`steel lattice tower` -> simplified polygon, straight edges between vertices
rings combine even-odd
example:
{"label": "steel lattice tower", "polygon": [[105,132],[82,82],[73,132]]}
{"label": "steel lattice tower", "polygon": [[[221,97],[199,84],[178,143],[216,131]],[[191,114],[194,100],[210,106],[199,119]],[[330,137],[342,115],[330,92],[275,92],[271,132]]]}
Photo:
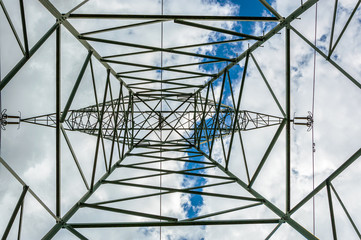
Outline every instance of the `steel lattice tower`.
{"label": "steel lattice tower", "polygon": [[[298,20],[317,7],[317,0],[305,0],[288,16],[282,16],[265,0],[257,0],[268,14],[262,16],[167,14],[156,14],[98,13],[81,11],[92,1],[85,0],[66,13],[49,0],[36,1],[56,22],[32,45],[27,38],[35,29],[27,28],[31,3],[21,0],[15,7],[20,13],[20,24],[14,24],[13,10],[7,10],[15,5],[0,0],[4,18],[8,27],[0,30],[11,33],[23,57],[8,70],[1,73],[0,91],[4,94],[13,81],[25,81],[17,76],[27,77],[22,71],[53,38],[55,65],[51,76],[56,109],[44,114],[16,117],[2,112],[1,123],[3,128],[11,129],[10,124],[55,130],[54,138],[55,154],[52,160],[54,164],[54,206],[48,205],[14,168],[12,159],[0,158],[3,169],[24,188],[11,208],[12,214],[4,217],[7,223],[1,237],[6,240],[12,230],[19,239],[23,225],[23,212],[26,196],[31,195],[54,220],[42,239],[52,239],[65,230],[79,239],[93,239],[94,230],[107,229],[148,229],[158,229],[160,236],[164,229],[220,225],[272,226],[266,236],[245,236],[249,239],[271,239],[283,225],[289,225],[301,238],[318,239],[318,235],[301,217],[293,217],[304,210],[321,192],[327,192],[327,215],[333,240],[340,236],[335,205],[340,205],[356,236],[361,239],[355,212],[350,211],[332,182],[345,172],[361,156],[361,148],[348,156],[300,200],[294,200],[292,191],[298,191],[292,181],[292,176],[299,174],[292,168],[293,124],[301,131],[314,129],[313,108],[308,116],[294,117],[291,107],[293,81],[291,56],[294,42],[300,41],[359,90],[361,85],[353,71],[345,70],[337,61],[336,48],[350,24],[359,11],[360,0],[353,7],[339,34],[335,33],[335,23],[341,7],[337,0],[333,4],[333,14],[329,25],[328,48],[311,40],[294,26]],[[284,75],[276,77],[280,91],[274,89],[262,67],[262,60],[255,53],[280,34],[284,41],[278,44],[285,50],[282,52]],[[265,168],[278,145],[282,145],[282,167],[284,175],[282,186],[274,186],[274,192],[281,192],[283,205],[261,192],[255,183],[263,181],[262,174],[273,177],[280,173]],[[175,25],[190,29],[206,30],[216,34],[225,34],[233,37],[216,40],[208,38],[201,43],[165,46],[164,40]],[[276,110],[260,111],[243,107],[248,84],[252,84],[249,73],[252,64],[269,96],[266,101],[274,104]],[[182,217],[172,208],[180,198],[185,199],[193,196],[221,201],[225,205],[207,213]],[[66,157],[70,157],[79,174],[84,190],[77,189],[77,185],[66,187],[83,195],[70,206],[62,207],[66,198],[61,186],[69,173],[61,167]],[[70,82],[62,72],[62,58],[67,54],[65,34],[87,52],[85,59],[74,59],[74,71],[78,73]],[[159,30],[159,45],[155,46],[145,38],[135,42],[105,35],[120,30],[128,30],[131,36],[133,29],[142,28],[145,34],[156,26]],[[270,137],[251,143],[268,142],[257,162],[250,164],[252,157],[247,155],[245,134],[271,132]],[[232,22],[243,23],[261,22],[265,26],[262,34],[248,34],[225,25]],[[70,135],[76,132],[94,141],[94,145],[79,149]],[[92,91],[90,104],[74,104],[85,84]],[[114,21],[113,27],[90,28],[97,21]],[[221,46],[230,52],[223,53],[201,50],[210,46]],[[154,66],[146,63],[148,54],[155,54]],[[263,216],[251,213],[262,207],[268,212]],[[91,154],[87,162],[81,161],[78,155]],[[67,81],[71,83],[71,88],[62,89],[62,84]],[[169,65],[170,58],[178,64]],[[92,171],[84,171],[84,164]],[[243,215],[230,215],[245,211]],[[20,25],[23,34],[18,33]],[[133,194],[126,194],[130,188]],[[2,141],[11,141],[3,137]],[[64,155],[65,150],[71,154]]]}

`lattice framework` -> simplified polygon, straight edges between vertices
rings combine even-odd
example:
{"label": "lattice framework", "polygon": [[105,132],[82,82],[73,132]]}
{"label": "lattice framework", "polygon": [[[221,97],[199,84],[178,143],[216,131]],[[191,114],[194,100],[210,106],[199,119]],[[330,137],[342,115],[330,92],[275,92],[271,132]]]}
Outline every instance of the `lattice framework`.
{"label": "lattice framework", "polygon": [[[38,0],[55,18],[56,22],[33,47],[28,45],[24,2],[20,1],[24,45],[11,22],[4,3],[0,1],[3,10],[24,56],[1,80],[0,87],[2,91],[52,34],[56,36],[56,112],[35,117],[21,118],[22,122],[56,128],[56,208],[54,213],[17,174],[6,160],[0,158],[1,163],[24,187],[3,235],[3,239],[7,238],[17,215],[21,216],[26,193],[33,195],[55,220],[55,225],[42,239],[52,239],[62,227],[81,239],[92,238],[77,230],[84,228],[104,228],[207,225],[260,224],[275,224],[275,228],[265,239],[270,238],[282,224],[287,223],[307,239],[318,239],[291,216],[323,189],[327,189],[333,237],[337,237],[332,194],[341,204],[359,238],[359,231],[331,182],[361,156],[361,148],[357,151],[301,201],[291,207],[291,124],[296,119],[291,117],[291,87],[290,38],[291,32],[301,39],[353,83],[356,87],[361,88],[361,84],[333,60],[332,55],[344,32],[359,6],[359,0],[354,8],[338,39],[333,43],[334,28],[337,4],[336,0],[331,31],[330,46],[326,54],[291,25],[292,21],[316,4],[317,0],[307,0],[288,17],[284,18],[264,0],[259,0],[274,17],[208,16],[97,14],[78,14],[72,13],[89,1],[84,1],[67,13],[61,13],[49,0]],[[229,34],[239,37],[239,39],[164,48],[88,36],[94,34],[145,25],[162,24],[168,20],[177,24]],[[107,204],[176,193],[180,193],[246,201],[247,205],[186,219],[112,207]],[[253,188],[255,182],[282,132],[285,132],[286,173],[285,186],[285,210],[281,209]],[[252,53],[281,30],[285,30],[285,108],[278,100]],[[89,51],[65,106],[61,110],[60,98],[61,66],[61,28],[66,29]],[[249,60],[255,64],[280,112],[279,116],[242,109],[241,103]],[[60,172],[61,158],[60,143],[63,134],[85,186],[88,190],[80,200],[63,215],[61,209],[61,178],[66,176]],[[254,173],[249,172],[242,139],[242,132],[276,125],[276,131]],[[79,131],[97,137],[91,178],[86,178],[66,131]],[[230,21],[261,21],[278,23],[261,37],[193,22],[197,20]],[[73,222],[72,217],[83,208],[88,208],[146,218],[153,221],[105,222]],[[171,187],[134,183],[134,180],[168,176],[173,174],[211,179],[216,178],[217,182],[186,188]],[[202,60],[171,66],[155,66],[118,59],[123,57],[140,55],[149,53],[162,53],[190,56]],[[153,189],[159,192],[97,202],[88,202],[95,191],[103,185],[118,185],[144,189]],[[215,44],[229,44],[253,39],[252,45],[236,57],[216,56],[187,51],[182,49]],[[139,23],[81,33],[70,23],[70,19],[142,19]],[[96,103],[91,106],[70,110],[87,67],[91,70],[92,82]],[[213,216],[255,207],[264,205],[275,214],[275,218],[256,219],[202,220]],[[247,179],[243,180],[228,169],[235,137],[240,139]],[[99,103],[92,61],[96,59],[106,68],[103,101]],[[102,55],[91,43],[101,43],[108,47],[123,46],[142,50],[124,54]],[[247,191],[247,195],[217,193],[206,189],[234,183]],[[229,72],[244,60],[239,94],[235,89]],[[148,173],[118,179],[111,179],[112,174],[120,169],[137,169]],[[153,79],[144,77],[142,73],[151,71],[171,72],[179,75],[170,79]],[[215,73],[188,70],[195,66],[225,63],[223,68]],[[104,156],[104,172],[100,178],[95,177],[99,168],[98,157],[100,151]],[[169,162],[186,163],[185,168],[176,170],[166,169]],[[119,92],[115,95],[111,81],[112,77],[120,81]],[[224,162],[219,162],[214,156],[217,142]],[[310,126],[313,122],[312,117],[301,118],[302,124]],[[216,168],[223,174],[206,174],[205,169]],[[122,162],[131,157],[143,160],[126,164]],[[118,71],[119,66],[129,66],[137,69]],[[111,141],[111,149],[108,153],[104,141]],[[231,101],[226,102],[224,92],[229,92]],[[218,84],[222,84],[219,92],[214,91]],[[168,153],[183,154],[175,157]],[[20,219],[19,236],[21,227]]]}

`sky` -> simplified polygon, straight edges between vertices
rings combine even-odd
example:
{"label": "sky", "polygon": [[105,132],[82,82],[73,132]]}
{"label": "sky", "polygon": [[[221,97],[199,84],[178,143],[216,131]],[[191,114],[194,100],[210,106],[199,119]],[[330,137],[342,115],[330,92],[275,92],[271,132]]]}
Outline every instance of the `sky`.
{"label": "sky", "polygon": [[[358,104],[361,100],[360,88],[353,83],[320,55],[316,53],[314,130],[315,138],[315,187],[319,184],[360,148],[361,127],[358,123],[361,118]],[[55,131],[51,128],[22,123],[19,129],[15,126],[7,126],[5,131],[1,130],[2,138],[1,157],[26,183],[51,210],[55,213]],[[55,112],[55,35],[53,34],[2,91],[2,108],[7,109],[7,113],[27,117]],[[312,108],[312,85],[314,66],[314,50],[292,31],[291,36],[291,116],[305,117]],[[311,133],[303,126],[293,126],[291,136],[292,176],[291,205],[294,206],[312,190],[312,148]],[[247,201],[229,200],[201,195],[174,193],[162,196],[162,214],[180,219],[195,217],[248,204]],[[272,16],[258,1],[186,1],[164,0],[164,14],[245,15]],[[254,225],[196,226],[179,228],[162,227],[162,239],[227,239],[247,236],[251,239],[265,239],[276,225],[272,224]],[[285,170],[285,131],[283,130],[253,186],[255,190],[281,209],[285,208],[284,188]],[[281,31],[252,53],[280,103],[285,109],[285,31]],[[359,7],[330,58],[359,82],[361,74],[360,48],[361,14]],[[258,112],[283,117],[254,63],[250,57],[240,109]],[[88,51],[66,29],[62,27],[62,108],[66,103],[67,99]],[[357,160],[332,182],[357,226],[361,226],[360,207],[358,200],[361,161]],[[83,183],[64,139],[62,139],[62,215],[87,191]],[[55,223],[54,218],[27,192],[24,204],[24,214],[22,236],[27,239],[40,239]],[[138,13],[159,14],[161,9],[160,1],[149,0],[121,3],[115,0],[104,2],[91,0],[79,9],[77,13]],[[231,36],[164,22],[164,47],[198,43],[204,41],[231,40]],[[274,126],[242,133],[249,171],[254,173],[278,127]],[[22,190],[22,185],[0,164],[0,181],[5,183],[0,185],[0,234],[4,230]],[[0,74],[2,79],[23,56],[1,9],[0,14]],[[25,2],[29,42],[31,48],[55,22],[54,17],[36,0]],[[93,35],[119,41],[160,46],[160,23],[144,27]],[[160,227],[78,230],[91,239],[102,239],[106,233],[107,239],[118,239],[119,233],[126,239],[160,239]],[[91,175],[96,137],[82,133],[68,131],[67,133],[89,182]],[[317,6],[317,21],[316,44],[323,53],[328,54],[334,1],[320,0]],[[332,232],[328,206],[327,192],[325,188],[315,196],[316,215],[315,234],[319,239],[332,239]],[[89,199],[88,203],[149,193],[155,191],[108,184],[101,187]],[[93,209],[83,208],[68,222],[125,221],[143,221],[148,219],[121,214],[105,213]],[[276,25],[273,23],[254,22],[248,23],[200,22],[214,26],[261,36]],[[225,46],[208,46],[195,49],[196,53],[227,57],[237,57],[256,41],[247,41]],[[95,104],[90,69],[88,65],[71,108],[76,109]],[[161,178],[164,186],[178,188],[217,183],[217,179],[170,174]],[[230,70],[231,85],[226,84],[221,102],[235,108],[230,93],[231,86],[237,102],[245,63],[244,59]],[[333,199],[337,231],[339,239],[359,239],[333,193]],[[277,218],[265,205],[252,208],[208,218],[212,220],[220,219]],[[315,5],[290,24],[310,41],[314,42],[315,10]],[[229,170],[242,180],[247,181],[245,166],[239,137],[235,136],[231,152]],[[132,202],[128,201],[110,206],[155,214],[159,213],[159,196]],[[131,21],[83,20],[70,19],[70,23],[82,33],[100,28],[132,23]],[[335,42],[356,4],[357,0],[339,0],[333,43]],[[106,70],[96,59],[92,57],[98,101],[102,103],[105,86]],[[312,233],[312,202],[310,201],[291,216]],[[22,28],[18,1],[3,1],[21,40]],[[300,1],[271,1],[272,6],[283,16],[287,16],[300,6]],[[234,183],[205,189],[209,192],[252,196]],[[304,239],[299,233],[286,224],[282,224],[271,239]],[[150,65],[159,65],[161,57],[159,53],[144,55],[141,59],[131,56],[122,59],[126,61]],[[131,51],[123,47],[107,47],[97,42],[89,42],[102,56]],[[109,178],[113,180],[150,173],[140,169],[117,169]],[[164,53],[163,60],[164,65],[175,65],[190,61],[205,61],[188,56],[176,56]],[[164,169],[182,170],[200,166],[195,164],[170,161],[163,164]],[[81,1],[51,1],[61,13],[66,13]],[[214,73],[226,66],[221,63],[214,66],[206,65],[188,67],[187,70]],[[212,155],[217,162],[224,166],[222,142],[219,138],[215,143]],[[200,161],[209,161],[191,153],[173,152],[167,153],[169,157],[187,157]],[[147,158],[129,155],[121,164],[140,163]],[[104,159],[100,151],[96,179],[105,172]],[[62,230],[53,239],[78,239],[68,231]],[[133,182],[151,185],[159,185],[159,176]],[[219,99],[222,81],[222,76],[213,83],[215,97]],[[176,100],[157,106],[160,111],[180,106]],[[211,168],[195,172],[225,176],[220,170]],[[117,95],[120,85],[112,75],[111,80],[113,97]],[[151,71],[139,74],[148,78],[160,78],[160,71]],[[136,68],[110,64],[117,71],[130,71]],[[18,216],[8,238],[16,238]],[[189,79],[183,82],[202,84],[208,79]],[[163,71],[163,78],[178,77],[177,73]],[[106,153],[110,153],[111,141],[105,141]],[[229,136],[222,139],[228,150],[230,141]],[[146,84],[152,88],[160,88],[159,84]],[[141,110],[148,109],[144,104],[137,104]],[[148,139],[157,139],[156,133],[152,133]],[[140,148],[135,150],[142,153],[150,150]],[[136,82],[125,78],[127,85]],[[207,153],[207,148],[204,144],[201,149]],[[156,163],[146,167],[160,167]],[[123,87],[125,96],[129,92]],[[204,89],[201,96],[207,96]],[[172,138],[180,137],[173,133]],[[180,131],[186,136],[186,131]]]}

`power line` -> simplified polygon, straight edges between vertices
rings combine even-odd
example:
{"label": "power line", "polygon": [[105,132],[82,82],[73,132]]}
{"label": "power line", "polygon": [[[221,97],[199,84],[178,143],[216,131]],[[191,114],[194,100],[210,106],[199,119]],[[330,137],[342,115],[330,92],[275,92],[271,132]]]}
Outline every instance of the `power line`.
{"label": "power line", "polygon": [[[313,69],[313,73],[312,94],[312,117],[314,122],[314,116],[315,116],[314,112],[315,106],[315,96],[316,76],[316,50],[314,50]],[[315,150],[314,129],[314,125],[313,123],[312,130],[312,190],[316,189],[315,188]],[[318,13],[317,9],[318,5],[316,2],[315,9],[315,25],[314,30],[315,28],[314,37],[314,44],[316,47],[317,43],[317,17]],[[315,236],[315,197],[312,198],[313,206],[313,233]]]}

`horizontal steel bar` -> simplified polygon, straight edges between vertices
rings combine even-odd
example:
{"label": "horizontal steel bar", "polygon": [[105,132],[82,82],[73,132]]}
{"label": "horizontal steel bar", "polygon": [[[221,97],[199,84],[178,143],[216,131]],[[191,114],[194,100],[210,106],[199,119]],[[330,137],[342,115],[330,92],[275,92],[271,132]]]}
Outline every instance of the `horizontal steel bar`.
{"label": "horizontal steel bar", "polygon": [[158,52],[155,50],[147,50],[145,51],[130,52],[126,53],[118,54],[107,55],[102,57],[104,59],[119,57],[129,56],[141,54],[152,53]]}
{"label": "horizontal steel bar", "polygon": [[191,218],[184,220],[180,220],[183,221],[192,221],[196,220],[210,217],[223,214],[232,212],[257,206],[262,205],[262,203],[254,203],[256,204],[251,204],[235,208],[225,210],[217,212],[207,214],[192,218]]}
{"label": "horizontal steel bar", "polygon": [[[167,48],[168,49],[176,49],[189,48],[205,46],[212,45],[224,44],[228,43],[232,43],[236,42],[245,41],[249,39],[241,38],[243,39],[237,39],[221,41],[211,42],[202,43],[185,45]],[[108,55],[103,57],[104,59],[109,58],[121,57],[135,55],[141,54],[154,53],[159,51],[153,50],[145,50],[147,51],[142,51],[134,52],[119,54]]]}
{"label": "horizontal steel bar", "polygon": [[[187,80],[195,78],[201,78],[201,76],[186,76],[188,77],[183,77],[168,79],[162,79],[163,84],[164,83],[168,83],[173,81],[177,81],[179,82],[181,80]],[[118,74],[119,77],[123,78],[127,78],[141,80],[153,80],[155,79],[141,78],[133,76],[130,76]],[[159,82],[161,81],[159,80],[158,80]]]}
{"label": "horizontal steel bar", "polygon": [[128,210],[121,209],[109,207],[95,205],[93,204],[80,203],[80,207],[84,207],[96,209],[101,210],[114,212],[131,215],[149,218],[151,218],[168,221],[177,221],[177,218],[174,218],[162,216],[140,212]]}
{"label": "horizontal steel bar", "polygon": [[201,65],[216,63],[223,62],[225,61],[219,60],[215,61],[215,60],[212,61],[206,61],[193,63],[189,63],[176,65],[168,66],[164,66],[165,69],[173,68],[184,67],[188,66]]}
{"label": "horizontal steel bar", "polygon": [[219,28],[214,27],[196,23],[192,22],[189,22],[181,20],[176,19],[174,22],[180,24],[195,27],[213,31],[219,32],[236,36],[241,37],[257,40],[262,40],[262,37],[259,37],[246,34],[233,31],[225,29]]}
{"label": "horizontal steel bar", "polygon": [[[186,159],[169,159],[171,158],[157,161],[151,161],[153,162],[157,162],[172,161],[179,161],[189,163],[201,164],[210,165],[214,165],[213,163],[202,161],[197,161]],[[133,164],[131,165],[137,165],[148,164],[149,162],[145,163],[141,163]]]}
{"label": "horizontal steel bar", "polygon": [[[180,86],[183,86],[191,88],[198,88],[202,86],[200,85],[194,85],[183,83],[174,82],[171,82],[167,83],[162,83],[165,84]],[[129,84],[129,88],[130,87],[141,85],[152,84],[153,82],[157,82],[159,83],[162,81],[156,81],[158,80],[153,81],[149,81],[145,80],[144,81],[131,84]]]}
{"label": "horizontal steel bar", "polygon": [[104,183],[129,186],[134,187],[144,188],[160,190],[170,191],[186,193],[190,194],[201,195],[216,197],[234,199],[250,201],[257,201],[262,203],[263,199],[252,198],[250,197],[246,197],[234,195],[223,194],[199,191],[193,191],[184,189],[180,189],[165,187],[154,186],[141,184],[127,183],[123,182],[111,181],[104,180],[103,183]]}
{"label": "horizontal steel bar", "polygon": [[88,35],[100,33],[110,31],[118,30],[128,28],[142,26],[155,23],[164,22],[161,20],[155,20],[151,21],[143,22],[139,23],[131,24],[115,27],[108,28],[92,31],[87,32],[83,33],[80,34],[84,36],[87,35]]}
{"label": "horizontal steel bar", "polygon": [[[170,170],[153,168],[144,167],[127,165],[119,165],[119,167],[131,168],[136,169],[154,171],[166,172],[168,173],[181,174],[194,176],[205,177],[221,179],[231,179],[228,177],[224,176],[212,175],[208,174],[192,173],[188,172],[184,172],[184,170],[180,171]],[[206,167],[209,168],[213,168],[213,166],[209,166],[211,167]]]}
{"label": "horizontal steel bar", "polygon": [[229,43],[233,43],[248,40],[243,38],[241,39],[236,39],[220,41],[212,42],[203,43],[195,44],[186,45],[174,47],[168,48],[171,49],[177,49],[188,48],[204,46],[213,45],[224,44]]}
{"label": "horizontal steel bar", "polygon": [[[149,197],[156,196],[173,193],[177,191],[172,191],[168,190],[170,191],[160,191],[156,193],[140,195],[120,199],[116,199],[105,201],[93,203],[94,204],[98,205],[102,204],[106,204],[124,201],[134,200],[136,199],[145,198]],[[205,188],[222,185],[227,184],[234,183],[234,181],[228,181],[226,182],[222,182],[211,184],[204,185],[195,187],[187,188],[185,189],[188,190],[192,190],[196,189]],[[161,175],[163,174],[159,174],[157,175]]]}
{"label": "horizontal steel bar", "polygon": [[159,222],[161,221],[155,222],[123,222],[101,223],[68,223],[68,225],[74,228],[109,228],[130,227],[146,227],[165,226],[163,227],[170,226],[197,226],[202,225],[200,226],[215,225],[228,225],[251,224],[277,224],[282,220],[278,219],[241,219],[239,220],[213,220],[193,221],[171,222]]}
{"label": "horizontal steel bar", "polygon": [[146,20],[172,20],[176,19],[193,20],[219,21],[278,21],[278,19],[274,17],[264,17],[242,16],[217,16],[197,15],[199,16],[193,15],[147,15],[141,14],[143,15],[129,14],[70,14],[68,18],[85,18],[89,19],[94,18],[101,19],[123,19]]}
{"label": "horizontal steel bar", "polygon": [[96,42],[100,42],[108,44],[118,45],[136,48],[140,48],[152,50],[161,51],[176,54],[192,56],[197,57],[227,61],[231,62],[235,60],[234,59],[222,58],[223,57],[211,56],[207,55],[181,51],[164,48],[155,47],[137,44],[132,43],[128,42],[124,42],[111,40],[98,38],[88,37],[83,36],[79,35],[78,38],[82,40],[92,41]]}
{"label": "horizontal steel bar", "polygon": [[197,75],[204,76],[214,76],[213,74],[209,74],[200,72],[193,72],[184,70],[174,69],[173,69],[169,67],[161,67],[148,65],[133,63],[129,62],[112,60],[103,59],[101,60],[110,63],[125,65],[138,67],[147,68],[154,70],[160,70],[177,72],[182,73]]}

